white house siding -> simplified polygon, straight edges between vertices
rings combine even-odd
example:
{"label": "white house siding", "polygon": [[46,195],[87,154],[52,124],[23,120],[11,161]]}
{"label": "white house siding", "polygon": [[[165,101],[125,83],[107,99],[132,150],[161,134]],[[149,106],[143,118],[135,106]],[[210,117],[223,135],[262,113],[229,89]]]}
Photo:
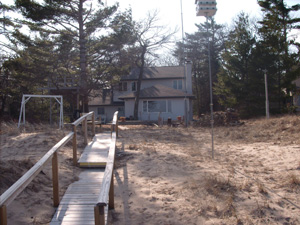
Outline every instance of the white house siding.
{"label": "white house siding", "polygon": [[[124,106],[89,106],[89,111],[94,111],[96,119],[98,119],[100,115],[102,118],[102,120],[105,116],[106,122],[110,122],[113,118],[114,112],[119,111],[118,117],[123,116],[124,116],[124,110],[122,110],[122,108],[124,109]],[[98,114],[98,108],[106,108],[103,110],[105,110],[104,114]]]}
{"label": "white house siding", "polygon": [[[183,98],[181,99],[144,99],[140,100],[138,113],[139,119],[140,120],[144,120],[157,121],[158,119],[159,113],[161,118],[165,121],[169,118],[173,120],[177,120],[178,115],[179,116],[183,117],[185,114],[184,107],[184,100]],[[160,112],[162,113],[156,112],[143,112],[143,101],[155,101],[158,100],[164,100],[171,101],[171,110],[167,110],[172,112]],[[134,113],[134,101],[135,100],[131,99],[129,100],[125,100],[125,116],[128,118],[132,117]],[[192,101],[188,99],[188,105],[187,107],[191,110],[188,110],[190,115],[188,116],[190,116],[189,120],[191,120],[192,113],[191,109],[192,107],[191,102]]]}
{"label": "white house siding", "polygon": [[296,111],[300,111],[300,95],[294,94],[293,99],[293,105],[297,107],[296,110]]}
{"label": "white house siding", "polygon": [[[167,87],[173,88],[173,81],[176,80],[182,80],[182,92],[184,89],[184,80],[182,79],[163,79],[159,80],[143,80],[141,86],[141,90],[147,88],[149,88],[157,84],[159,84],[163,85]],[[127,91],[114,91],[114,95],[113,100],[115,102],[121,102],[123,101],[118,98],[121,96],[126,95],[132,93],[131,88],[131,81],[126,81],[127,83]]]}
{"label": "white house siding", "polygon": [[134,113],[134,101],[133,99],[131,100],[125,100],[125,117],[128,118],[133,117]]}

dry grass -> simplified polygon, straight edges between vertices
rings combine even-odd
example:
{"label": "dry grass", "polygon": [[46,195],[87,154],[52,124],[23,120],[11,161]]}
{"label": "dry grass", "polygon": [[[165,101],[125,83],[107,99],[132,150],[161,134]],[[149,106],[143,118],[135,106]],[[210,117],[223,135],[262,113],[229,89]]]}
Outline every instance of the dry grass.
{"label": "dry grass", "polygon": [[268,192],[265,187],[261,182],[257,182],[258,192],[262,194],[267,195],[268,193]]}
{"label": "dry grass", "polygon": [[216,130],[216,134],[217,138],[224,140],[224,139],[247,143],[260,142],[270,142],[272,141],[281,144],[287,143],[292,144],[300,144],[300,139],[297,137],[300,132],[300,118],[295,115],[289,115],[276,118],[276,117],[267,120],[264,118],[252,120],[244,121],[246,125],[234,127],[221,127]]}
{"label": "dry grass", "polygon": [[294,189],[299,189],[300,187],[300,177],[294,173],[293,173],[289,175],[287,179],[287,185]]}
{"label": "dry grass", "polygon": [[[115,176],[115,209],[112,213],[113,225],[134,224],[278,224],[300,224],[300,203],[299,199],[300,181],[299,175],[300,163],[296,156],[300,147],[299,135],[300,129],[300,119],[296,116],[287,116],[267,120],[263,119],[244,121],[244,125],[236,127],[218,127],[214,130],[216,134],[215,145],[215,159],[211,160],[211,149],[210,129],[198,127],[191,128],[173,127],[132,126],[121,127],[119,135]],[[47,140],[39,144],[50,147],[51,143],[58,141],[63,133],[52,129],[41,131],[33,125],[20,133],[13,127],[2,133],[2,140],[14,140],[14,148],[20,148],[21,144],[30,144],[29,130],[35,134],[47,134]],[[68,155],[64,160],[64,169],[68,168],[73,163]],[[17,139],[23,135],[29,138],[20,141]],[[10,170],[6,167],[1,169]]]}

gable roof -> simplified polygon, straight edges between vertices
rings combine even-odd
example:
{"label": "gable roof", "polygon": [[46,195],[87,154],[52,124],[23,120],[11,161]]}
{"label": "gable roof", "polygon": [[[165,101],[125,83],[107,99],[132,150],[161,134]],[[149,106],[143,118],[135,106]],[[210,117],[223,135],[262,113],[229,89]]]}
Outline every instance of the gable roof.
{"label": "gable roof", "polygon": [[[172,79],[176,78],[180,79],[184,78],[184,66],[165,66],[163,67],[148,67],[144,68],[143,79],[143,80],[156,79]],[[134,68],[129,75],[122,77],[121,81],[132,80],[137,80],[140,70],[139,68]]]}
{"label": "gable roof", "polygon": [[[180,90],[178,90],[158,84],[148,88],[142,89],[140,93],[140,99],[146,99],[165,98],[183,98],[185,97],[190,98],[194,98],[194,95],[190,94],[188,94]],[[126,95],[120,96],[119,99],[134,99],[136,96],[136,92],[133,92]]]}

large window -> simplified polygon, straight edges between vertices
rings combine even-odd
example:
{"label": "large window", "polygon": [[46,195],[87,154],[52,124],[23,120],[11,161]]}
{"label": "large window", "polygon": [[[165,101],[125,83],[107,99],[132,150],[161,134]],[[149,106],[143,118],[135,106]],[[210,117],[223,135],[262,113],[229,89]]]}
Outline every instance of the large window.
{"label": "large window", "polygon": [[173,88],[175,89],[182,90],[182,80],[173,80]]}
{"label": "large window", "polygon": [[171,112],[171,101],[163,100],[158,100],[154,101],[143,101],[143,112]]}

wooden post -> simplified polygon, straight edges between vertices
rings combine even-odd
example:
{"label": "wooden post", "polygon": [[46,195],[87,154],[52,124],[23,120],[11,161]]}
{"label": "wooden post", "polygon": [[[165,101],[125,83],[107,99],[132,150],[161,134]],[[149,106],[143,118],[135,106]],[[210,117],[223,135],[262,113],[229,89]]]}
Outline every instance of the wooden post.
{"label": "wooden post", "polygon": [[109,209],[114,209],[114,178],[112,173],[110,188],[109,193]]}
{"label": "wooden post", "polygon": [[118,120],[117,118],[116,125],[116,136],[118,139]]}
{"label": "wooden post", "polygon": [[92,131],[94,137],[95,135],[95,114],[93,111],[92,116]]}
{"label": "wooden post", "polygon": [[0,225],[7,225],[7,214],[6,205],[2,205],[4,206],[0,207]]}
{"label": "wooden post", "polygon": [[54,207],[58,207],[59,205],[59,189],[58,172],[58,160],[57,153],[56,151],[53,155],[52,162],[52,174],[53,192],[53,203]]}
{"label": "wooden post", "polygon": [[77,164],[77,138],[76,125],[73,125],[73,133],[74,131],[73,140],[73,165],[76,166]]}
{"label": "wooden post", "polygon": [[114,130],[114,125],[112,123],[111,128],[111,136],[112,138],[112,134]]}
{"label": "wooden post", "polygon": [[84,143],[86,146],[88,142],[87,135],[87,118],[85,118],[83,122],[84,136]]}
{"label": "wooden post", "polygon": [[105,216],[104,207],[103,205],[99,206],[98,205],[94,207],[94,213],[95,221],[95,225],[105,225]]}

